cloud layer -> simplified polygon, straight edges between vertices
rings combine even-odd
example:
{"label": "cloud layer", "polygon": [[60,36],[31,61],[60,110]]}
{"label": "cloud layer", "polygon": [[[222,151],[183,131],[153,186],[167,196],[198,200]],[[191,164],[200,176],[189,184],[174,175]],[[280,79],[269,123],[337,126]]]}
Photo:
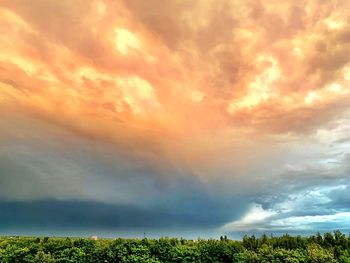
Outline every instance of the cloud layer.
{"label": "cloud layer", "polygon": [[[30,206],[33,202],[89,202],[121,207],[130,205],[136,211],[147,211],[160,219],[151,227],[172,222],[184,222],[188,216],[188,226],[198,225],[216,227],[218,231],[290,231],[295,222],[306,222],[299,232],[333,228],[349,228],[343,221],[349,217],[347,188],[349,132],[350,38],[349,4],[345,1],[229,1],[225,0],[189,1],[132,0],[128,1],[93,0],[89,1],[55,1],[33,0],[30,5],[16,0],[1,0],[0,5],[0,188],[0,196],[6,206],[16,211],[19,202]],[[218,216],[209,218],[203,210]],[[335,224],[327,225],[332,217]]]}

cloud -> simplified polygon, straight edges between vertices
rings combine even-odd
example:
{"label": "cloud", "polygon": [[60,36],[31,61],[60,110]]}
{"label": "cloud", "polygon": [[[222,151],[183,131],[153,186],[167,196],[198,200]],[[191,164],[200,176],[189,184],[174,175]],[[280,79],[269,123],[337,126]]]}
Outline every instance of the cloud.
{"label": "cloud", "polygon": [[266,186],[260,188],[260,192],[254,194],[251,198],[252,205],[250,209],[238,219],[228,223],[222,226],[221,230],[236,235],[239,233],[289,233],[308,234],[318,231],[324,232],[339,229],[343,231],[349,231],[349,227],[348,223],[350,213],[348,205],[349,197],[348,192],[349,186],[348,182],[349,178],[348,156],[340,154],[336,163],[330,163],[324,160],[317,160],[317,168],[311,165],[296,167],[289,167],[280,178],[272,184],[270,180],[265,182]]}
{"label": "cloud", "polygon": [[103,229],[108,228],[124,229],[127,228],[142,229],[146,230],[152,228],[172,228],[176,227],[193,228],[211,228],[224,219],[222,218],[214,217],[207,213],[202,213],[200,218],[192,214],[187,214],[175,213],[175,211],[167,210],[156,208],[141,208],[136,206],[120,204],[109,204],[94,202],[45,200],[43,201],[17,202],[1,202],[1,227],[0,232],[7,228],[24,226],[28,228],[39,227],[43,227],[51,229],[58,228],[63,228],[67,229],[74,228],[78,229],[95,228]]}
{"label": "cloud", "polygon": [[[243,213],[268,215],[282,222],[305,216],[341,215],[348,212],[343,205],[348,198],[338,186],[345,185],[349,168],[346,163],[348,152],[350,64],[349,55],[349,2],[336,3],[320,1],[240,1],[214,0],[197,2],[181,1],[110,1],[106,0],[80,1],[53,1],[33,0],[30,5],[4,0],[0,6],[0,123],[0,197],[9,202],[34,202],[47,199],[64,201],[77,200],[135,206],[139,209],[149,209],[156,215],[153,205],[169,208],[172,204],[181,211],[192,213],[209,207],[219,214],[220,219],[205,219],[220,227],[232,221],[250,228]],[[330,202],[318,203],[315,196],[304,199],[299,195],[317,191]],[[295,210],[280,213],[278,207],[289,204]],[[253,223],[263,227],[268,218]],[[304,215],[298,206],[311,213]],[[223,205],[232,203],[224,213]],[[256,204],[259,210],[248,211]]]}
{"label": "cloud", "polygon": [[[347,36],[346,26],[340,26],[346,22],[345,3],[333,10],[330,4],[313,1],[305,5],[302,1],[275,5],[272,10],[273,2],[245,2],[209,1],[205,3],[189,3],[185,1],[171,1],[161,4],[155,0],[145,5],[139,1],[117,2],[92,1],[89,5],[64,1],[57,3],[49,3],[37,0],[28,8],[15,1],[5,1],[2,8],[4,28],[9,34],[3,37],[2,45],[7,51],[3,56],[2,63],[12,63],[13,72],[4,64],[4,79],[11,80],[10,85],[26,89],[26,97],[17,94],[16,101],[22,101],[26,108],[73,129],[102,138],[110,137],[100,130],[89,128],[103,116],[110,116],[100,126],[121,130],[114,121],[123,122],[123,127],[128,133],[136,125],[151,132],[156,137],[154,128],[178,137],[179,129],[173,124],[188,125],[187,114],[191,112],[191,128],[197,135],[203,128],[210,129],[218,125],[224,130],[242,128],[257,132],[280,133],[302,133],[312,131],[336,118],[346,109],[348,104],[346,87],[347,83],[346,70],[348,62],[346,57],[348,46],[346,41],[340,41]],[[125,93],[126,86],[138,90],[147,90],[154,95],[147,103],[138,97],[140,93]],[[128,54],[119,54],[118,46],[133,46]],[[88,125],[73,122],[77,114],[87,116],[84,120]],[[201,93],[202,100],[193,100],[191,94]],[[54,108],[59,106],[61,115],[54,114]],[[124,40],[118,39],[119,32],[124,32]],[[329,85],[338,85],[339,89],[328,89]],[[113,18],[113,12],[118,12],[120,19]],[[12,41],[16,41],[17,45],[8,45]],[[198,21],[191,20],[193,16],[198,17]],[[5,24],[11,24],[12,28],[6,28]],[[59,10],[52,14],[49,10]],[[184,105],[177,108],[178,102]],[[119,138],[110,138],[116,142]],[[140,120],[140,113],[144,113]]]}

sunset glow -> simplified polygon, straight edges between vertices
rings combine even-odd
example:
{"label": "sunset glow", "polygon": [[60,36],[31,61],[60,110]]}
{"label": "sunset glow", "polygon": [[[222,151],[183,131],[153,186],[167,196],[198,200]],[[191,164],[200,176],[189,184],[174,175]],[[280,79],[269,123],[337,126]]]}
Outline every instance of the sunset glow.
{"label": "sunset glow", "polygon": [[[0,195],[2,202],[29,203],[50,200],[68,202],[76,200],[106,204],[131,206],[150,213],[167,215],[166,221],[181,229],[185,227],[209,228],[214,232],[239,233],[243,231],[282,231],[304,218],[309,222],[326,222],[325,218],[338,218],[338,229],[349,218],[350,208],[344,204],[350,200],[349,190],[350,82],[350,5],[348,1],[239,1],[217,0],[200,1],[120,0],[91,1],[1,0],[0,6]],[[127,227],[150,227],[157,229],[164,226],[161,217],[158,222]],[[218,216],[201,215],[208,209]],[[290,210],[282,208],[287,202]],[[266,225],[270,219],[275,225]],[[121,221],[117,226],[124,228]]]}

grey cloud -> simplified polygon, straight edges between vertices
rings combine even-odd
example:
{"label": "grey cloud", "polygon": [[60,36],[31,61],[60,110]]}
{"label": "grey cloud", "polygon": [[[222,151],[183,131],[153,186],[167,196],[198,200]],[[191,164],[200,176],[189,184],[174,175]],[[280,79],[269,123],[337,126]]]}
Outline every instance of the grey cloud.
{"label": "grey cloud", "polygon": [[25,227],[29,228],[36,227],[41,227],[54,228],[61,227],[68,228],[106,228],[115,227],[124,229],[128,227],[145,229],[152,228],[194,227],[196,228],[209,227],[213,227],[224,222],[225,218],[219,209],[214,211],[216,215],[198,210],[192,213],[182,213],[176,210],[156,208],[141,208],[133,205],[115,204],[108,204],[96,202],[88,202],[71,200],[69,201],[45,200],[37,201],[15,202],[1,202],[0,205],[0,226],[0,231],[12,227]]}
{"label": "grey cloud", "polygon": [[[178,170],[169,166],[166,173],[136,158],[129,158],[112,145],[78,137],[41,120],[16,117],[18,118],[3,119],[0,123],[3,128],[0,132],[0,195],[2,199],[0,213],[3,229],[19,226],[36,227],[44,226],[53,227],[115,227],[186,227],[217,227],[233,219],[238,219],[245,211],[249,203],[239,195],[229,196],[216,189],[210,189],[186,169]],[[13,215],[17,215],[16,220],[8,221]]]}
{"label": "grey cloud", "polygon": [[334,142],[336,144],[345,144],[350,142],[350,137],[345,137],[340,139],[339,139]]}

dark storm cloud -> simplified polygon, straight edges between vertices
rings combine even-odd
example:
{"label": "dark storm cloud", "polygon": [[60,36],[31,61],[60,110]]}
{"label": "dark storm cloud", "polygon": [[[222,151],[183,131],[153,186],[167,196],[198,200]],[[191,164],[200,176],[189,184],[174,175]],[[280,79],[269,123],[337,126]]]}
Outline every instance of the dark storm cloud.
{"label": "dark storm cloud", "polygon": [[[45,226],[53,228],[58,227],[150,227],[154,228],[171,227],[218,227],[231,220],[239,218],[246,210],[248,203],[238,195],[234,196],[220,193],[220,189],[210,189],[189,171],[185,169],[180,170],[170,166],[165,170],[155,168],[136,158],[130,158],[113,145],[97,143],[93,140],[76,137],[76,135],[56,127],[41,120],[17,118],[4,119],[0,122],[3,128],[0,133],[5,140],[0,141],[0,195],[2,199],[0,203],[0,224],[3,229],[19,227],[36,227]],[[21,129],[28,121],[33,128]]]}
{"label": "dark storm cloud", "polygon": [[[154,207],[155,208],[142,208],[131,205],[97,203],[99,202],[69,201],[43,200],[41,201],[15,202],[0,202],[0,229],[4,229],[14,227],[48,227],[52,228],[63,227],[85,228],[86,227],[107,228],[111,227],[124,228],[128,227],[139,228],[156,228],[189,227],[194,228],[211,227],[215,227],[222,224],[231,216],[225,212],[225,207],[210,208],[211,204],[207,209],[201,209],[183,212],[180,206],[175,209]],[[189,203],[194,203],[190,200],[185,200]]]}

